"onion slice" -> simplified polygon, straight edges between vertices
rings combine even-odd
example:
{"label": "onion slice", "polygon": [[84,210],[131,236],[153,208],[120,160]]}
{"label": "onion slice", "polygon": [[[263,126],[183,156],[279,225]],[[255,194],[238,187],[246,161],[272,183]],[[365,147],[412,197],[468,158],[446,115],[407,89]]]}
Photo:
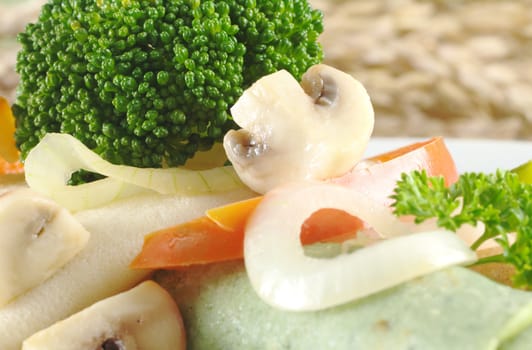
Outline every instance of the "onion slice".
{"label": "onion slice", "polygon": [[[144,168],[113,164],[103,159],[74,137],[67,134],[51,133],[44,136],[38,145],[31,150],[24,163],[27,184],[33,189],[50,197],[72,211],[77,211],[101,206],[115,200],[146,192],[165,194],[175,194],[192,195],[226,191],[245,187],[232,167],[220,167],[207,170],[192,170],[181,168],[166,168],[162,169]],[[107,178],[90,183],[76,186],[66,185],[72,174],[81,169],[107,176]]]}
{"label": "onion slice", "polygon": [[[389,208],[373,202],[363,194],[334,184],[310,183],[279,188],[266,195],[250,218],[246,227],[244,246],[245,265],[253,288],[264,301],[277,308],[298,311],[323,309],[348,302],[383,290],[412,279],[452,265],[468,264],[477,260],[476,254],[455,234],[445,231],[436,231],[408,234],[410,225],[401,222],[390,213]],[[299,238],[302,222],[320,208],[334,208],[343,210],[365,221],[384,237],[391,237],[347,254],[342,254],[330,259],[313,258],[305,255]]]}

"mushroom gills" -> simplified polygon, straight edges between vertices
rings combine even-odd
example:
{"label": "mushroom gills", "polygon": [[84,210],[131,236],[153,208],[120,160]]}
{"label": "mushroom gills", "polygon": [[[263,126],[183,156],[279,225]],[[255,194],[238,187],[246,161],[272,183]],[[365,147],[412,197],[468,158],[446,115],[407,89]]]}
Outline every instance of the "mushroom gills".
{"label": "mushroom gills", "polygon": [[169,350],[178,350],[185,349],[185,341],[184,328],[180,313],[174,301],[166,291],[156,283],[152,281],[145,281],[132,289],[100,301],[73,315],[49,327],[34,334],[23,342],[22,350],[68,350],[72,349],[89,350],[99,349],[108,350],[137,350],[146,349]]}
{"label": "mushroom gills", "polygon": [[85,246],[89,239],[89,232],[65,209],[61,207],[51,200],[29,189],[21,188],[0,194],[0,306],[7,304],[18,296],[36,286],[51,276],[79,252]]}
{"label": "mushroom gills", "polygon": [[248,159],[259,156],[265,153],[268,149],[264,143],[257,140],[257,138],[248,131],[244,129],[238,130],[230,130],[228,133],[228,147],[237,155],[243,159]]}
{"label": "mushroom gills", "polygon": [[306,94],[310,96],[314,101],[315,104],[319,106],[330,107],[337,101],[339,94],[338,86],[335,84],[333,79],[329,76],[322,76],[319,74],[312,74],[312,71],[309,70],[302,78],[301,85]]}

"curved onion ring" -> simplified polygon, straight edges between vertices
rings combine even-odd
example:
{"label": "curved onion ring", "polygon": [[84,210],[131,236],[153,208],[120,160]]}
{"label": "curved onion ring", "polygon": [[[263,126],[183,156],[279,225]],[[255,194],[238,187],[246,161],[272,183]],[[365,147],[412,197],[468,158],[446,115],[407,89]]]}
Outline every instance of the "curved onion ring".
{"label": "curved onion ring", "polygon": [[[73,211],[101,206],[114,200],[145,192],[154,192],[162,194],[183,194],[192,195],[213,192],[222,192],[244,187],[232,167],[222,167],[199,171],[180,168],[167,168],[163,169],[145,168],[111,164],[89,149],[82,143],[71,135],[66,134],[50,133],[45,136],[36,147],[31,150],[24,163],[27,184],[33,189],[50,197],[67,208]],[[107,178],[91,183],[68,187],[67,183],[73,173],[82,169],[107,176]]]}
{"label": "curved onion ring", "polygon": [[[478,258],[456,234],[445,231],[424,232],[404,235],[409,226],[398,221],[387,208],[375,203],[360,193],[334,184],[311,183],[302,185],[279,188],[266,195],[249,220],[246,229],[244,245],[245,265],[252,285],[261,298],[271,305],[283,309],[298,311],[323,309],[360,298],[412,279],[452,265],[472,263]],[[383,236],[392,237],[347,254],[343,254],[330,259],[320,259],[306,256],[300,242],[301,225],[311,214],[322,208],[334,208],[343,210],[365,221]]]}

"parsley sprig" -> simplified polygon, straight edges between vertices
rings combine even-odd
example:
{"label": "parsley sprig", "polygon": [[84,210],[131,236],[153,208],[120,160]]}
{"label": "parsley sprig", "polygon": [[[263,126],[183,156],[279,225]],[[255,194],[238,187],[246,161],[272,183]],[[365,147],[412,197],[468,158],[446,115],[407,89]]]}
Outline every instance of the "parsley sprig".
{"label": "parsley sprig", "polygon": [[[492,174],[476,173],[465,173],[460,176],[457,182],[446,188],[443,177],[429,177],[425,171],[417,171],[402,174],[392,197],[395,201],[392,205],[396,216],[407,215],[414,215],[416,223],[420,223],[430,218],[436,218],[438,226],[454,232],[464,224],[476,225],[479,221],[485,224],[485,232],[470,246],[474,251],[486,240],[493,238],[502,246],[502,254],[480,259],[476,264],[491,262],[503,262],[511,264],[515,267],[514,284],[519,287],[532,287],[532,185],[521,182],[516,174],[509,171],[498,171]],[[511,241],[508,233],[516,233],[515,240]]]}

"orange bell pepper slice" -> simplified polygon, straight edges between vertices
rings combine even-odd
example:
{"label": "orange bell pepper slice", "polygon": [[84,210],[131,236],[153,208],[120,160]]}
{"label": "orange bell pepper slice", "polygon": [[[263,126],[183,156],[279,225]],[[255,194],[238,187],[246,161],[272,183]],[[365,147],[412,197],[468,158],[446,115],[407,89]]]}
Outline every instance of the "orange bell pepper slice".
{"label": "orange bell pepper slice", "polygon": [[428,176],[442,176],[447,186],[457,181],[458,177],[458,173],[453,159],[446,146],[442,137],[435,137],[424,141],[418,142],[369,158],[364,161],[367,167],[356,167],[351,171],[344,175],[330,180],[331,182],[343,185],[352,188],[369,196],[377,201],[389,206],[393,201],[390,197],[396,187],[396,183],[400,178],[402,173],[417,170],[426,170]]}
{"label": "orange bell pepper slice", "polygon": [[[243,245],[246,220],[259,203],[262,196],[248,200],[235,203],[234,207],[242,208],[247,214],[237,218],[235,215],[234,228],[228,230],[206,216],[175,226],[151,233],[145,237],[142,252],[131,262],[130,267],[140,269],[175,268],[195,264],[201,264],[241,259],[243,255]],[[363,221],[341,210],[327,208],[316,212],[303,224],[301,232],[301,243],[305,245],[320,242],[339,242],[352,237],[356,237],[356,232],[364,226]],[[225,207],[231,216],[234,209],[232,204]],[[224,209],[220,208],[218,212],[222,213]]]}
{"label": "orange bell pepper slice", "polygon": [[[142,250],[129,266],[133,268],[168,269],[200,263],[209,263],[242,258],[245,226],[248,219],[263,197],[257,197],[208,210],[205,216],[192,221],[158,231],[146,236]],[[391,204],[390,196],[394,191],[396,182],[403,172],[425,169],[430,176],[443,176],[448,185],[456,181],[458,176],[454,162],[442,138],[436,137],[426,141],[415,143],[365,160],[368,167],[356,167],[347,174],[329,181],[353,188],[386,205]],[[355,237],[357,232],[366,225],[363,221],[343,211],[331,208],[324,208],[311,215],[302,226],[301,241],[302,245],[320,242],[336,242]]]}
{"label": "orange bell pepper slice", "polygon": [[244,228],[248,218],[259,204],[263,197],[259,196],[254,198],[253,198],[210,209],[206,211],[206,216],[222,228],[226,230],[244,230]]}
{"label": "orange bell pepper slice", "polygon": [[137,256],[130,265],[134,268],[172,268],[187,265],[229,260],[242,258],[243,252],[243,246],[244,230],[225,230],[205,216],[183,224],[154,232],[145,237],[143,252]]}
{"label": "orange bell pepper slice", "polygon": [[15,129],[15,120],[8,102],[6,99],[0,96],[0,175],[13,174],[18,174],[23,173],[23,165],[19,160],[19,152],[16,146],[14,137]]}

